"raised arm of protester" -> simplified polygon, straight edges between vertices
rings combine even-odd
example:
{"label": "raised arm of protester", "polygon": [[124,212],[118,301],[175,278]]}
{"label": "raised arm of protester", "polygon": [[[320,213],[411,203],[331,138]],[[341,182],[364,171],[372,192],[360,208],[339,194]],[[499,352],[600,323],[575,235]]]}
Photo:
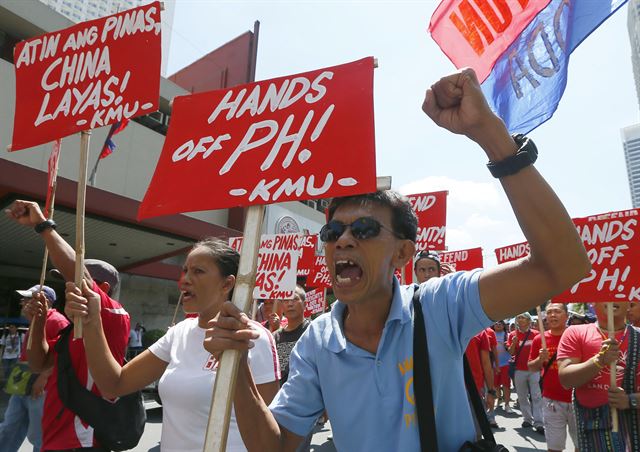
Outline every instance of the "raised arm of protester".
{"label": "raised arm of protester", "polygon": [[[67,281],[73,281],[75,273],[75,250],[55,231],[55,222],[46,218],[36,202],[16,200],[4,211],[9,218],[26,227],[31,227],[43,240],[47,247],[49,255],[54,265]],[[46,303],[33,299],[32,313],[37,317],[32,332],[32,347],[27,352],[27,358],[31,367],[36,371],[40,371],[52,365],[48,344],[45,338]],[[84,273],[87,280],[92,281],[91,277],[85,267]],[[40,304],[39,308],[35,305]]]}
{"label": "raised arm of protester", "polygon": [[[523,232],[530,245],[530,255],[525,259],[488,269],[480,275],[480,291],[482,305],[486,314],[493,319],[502,319],[527,310],[574,284],[588,273],[590,266],[584,247],[566,210],[551,188],[533,166],[529,164],[513,173],[499,178]],[[423,106],[425,113],[438,125],[455,133],[465,135],[480,145],[491,162],[499,166],[517,153],[528,151],[526,141],[517,142],[509,134],[504,122],[491,111],[483,95],[475,73],[470,69],[464,69],[458,73],[442,78],[428,90]]]}
{"label": "raised arm of protester", "polygon": [[[330,322],[325,319],[327,328],[336,334],[335,348],[339,348],[347,340],[375,354],[392,303],[399,297],[392,269],[404,265],[415,252],[415,236],[395,228],[390,205],[380,204],[355,196],[334,208],[330,223],[323,228],[327,250],[327,264],[338,293],[340,313],[332,309]],[[484,271],[479,277],[479,297],[484,316],[496,319],[511,317],[541,303],[575,283],[589,271],[589,261],[573,224],[558,198],[530,163],[511,174],[499,177],[531,248],[531,256],[525,260]],[[283,386],[272,407],[279,421],[258,395],[249,367],[243,357],[238,373],[234,398],[236,419],[248,450],[294,450],[303,438],[290,431],[302,432],[309,426],[312,418],[326,407],[325,390],[335,391],[335,381],[320,377],[314,353],[327,350],[326,345],[317,343],[329,335],[323,333],[319,339],[307,334],[301,338],[294,353],[293,377]],[[503,160],[531,148],[532,143],[512,139],[503,123],[488,107],[475,74],[467,69],[439,80],[427,92],[423,108],[436,124],[455,133],[466,135],[481,146],[491,161],[501,169]],[[248,350],[257,333],[249,327],[249,318],[230,303],[224,303],[218,317],[210,321],[204,347],[215,355],[227,349]],[[353,435],[344,413],[335,413],[334,434],[344,445],[349,442],[348,436]],[[457,451],[468,434],[443,430],[440,442]],[[473,329],[489,321],[485,319],[456,331],[460,336],[451,345],[454,350]],[[389,440],[383,436],[395,432],[379,429],[366,439],[372,442]],[[414,445],[418,435],[411,431],[411,438],[401,438]],[[460,387],[463,392],[461,371],[454,376],[460,379]],[[356,407],[365,411],[370,408],[360,403]],[[435,299],[430,292],[422,298]],[[452,361],[451,366],[458,370],[460,366]],[[465,402],[457,405],[464,411]],[[435,285],[424,290],[435,290]],[[388,413],[397,417],[401,413]]]}
{"label": "raised arm of protester", "polygon": [[[36,233],[40,235],[47,247],[51,259],[55,267],[63,276],[66,281],[74,281],[75,271],[75,250],[55,230],[56,226],[54,220],[48,220],[44,215],[36,202],[20,200],[15,200],[5,211],[8,217],[20,224],[26,227],[30,227],[34,229]],[[84,273],[87,280],[92,281],[91,276],[85,268]]]}

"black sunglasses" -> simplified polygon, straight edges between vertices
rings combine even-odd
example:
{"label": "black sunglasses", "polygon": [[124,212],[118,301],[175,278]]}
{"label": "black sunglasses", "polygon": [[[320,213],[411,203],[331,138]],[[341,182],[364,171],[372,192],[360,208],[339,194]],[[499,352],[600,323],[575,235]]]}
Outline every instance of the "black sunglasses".
{"label": "black sunglasses", "polygon": [[335,242],[345,231],[347,227],[351,229],[351,233],[355,239],[364,240],[378,236],[381,230],[384,229],[388,231],[396,237],[402,239],[402,237],[373,218],[369,217],[362,217],[357,219],[350,224],[346,224],[336,220],[331,220],[321,228],[319,235],[320,239],[324,242]]}

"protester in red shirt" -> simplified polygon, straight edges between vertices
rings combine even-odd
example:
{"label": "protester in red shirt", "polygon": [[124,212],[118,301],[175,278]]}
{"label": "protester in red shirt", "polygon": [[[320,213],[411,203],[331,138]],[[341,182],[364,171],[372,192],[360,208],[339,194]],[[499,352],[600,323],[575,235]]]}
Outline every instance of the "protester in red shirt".
{"label": "protester in red shirt", "polygon": [[627,322],[637,328],[640,328],[640,302],[629,302],[629,308],[627,314]]}
{"label": "protester in red shirt", "polygon": [[[593,450],[603,444],[610,444],[617,451],[640,451],[640,413],[638,409],[640,398],[640,331],[625,324],[629,302],[613,302],[614,338],[609,339],[606,327],[608,318],[605,303],[595,303],[597,323],[573,326],[564,333],[558,347],[558,361],[560,382],[567,388],[575,388],[574,407],[578,430],[578,441],[576,445],[579,450]],[[610,407],[618,410],[619,433],[615,434],[611,432]],[[610,366],[614,362],[616,367],[616,387],[610,387]],[[602,426],[598,429],[588,427],[596,425]]]}
{"label": "protester in red shirt", "polygon": [[[29,364],[34,371],[39,372],[53,367],[53,371],[47,383],[42,425],[43,441],[42,450],[49,451],[73,450],[94,451],[103,451],[94,439],[93,428],[85,424],[73,413],[64,407],[58,395],[57,378],[57,361],[54,346],[58,339],[47,340],[45,333],[45,321],[48,314],[46,302],[37,294],[25,306],[25,311],[35,317],[32,330],[32,347],[27,353]],[[100,315],[107,331],[107,342],[111,352],[117,361],[123,363],[130,328],[130,319],[128,314],[119,303],[111,298],[109,294],[117,294],[119,287],[119,276],[115,268],[104,261],[85,259],[84,277],[93,289],[100,297]],[[68,281],[73,281],[75,272],[75,251],[55,230],[55,223],[45,218],[36,202],[17,200],[7,210],[7,215],[18,223],[35,229],[45,243],[52,261],[62,277]],[[73,367],[81,384],[87,385],[89,378],[83,340],[69,341],[69,350]],[[91,388],[93,392],[100,394],[96,386],[92,383]]]}
{"label": "protester in red shirt", "polygon": [[[496,394],[494,386],[494,379],[492,365],[490,358],[490,354],[491,344],[486,330],[483,330],[471,339],[464,354],[466,355],[479,395],[486,400],[487,395],[494,398]],[[494,417],[489,420],[492,427],[497,428],[498,426]]]}
{"label": "protester in red shirt", "polygon": [[537,432],[544,433],[542,414],[542,398],[539,385],[539,372],[531,372],[528,368],[528,364],[531,345],[534,338],[539,332],[530,328],[531,320],[530,313],[526,312],[516,316],[517,330],[513,332],[509,335],[508,343],[509,351],[515,359],[516,365],[516,370],[514,380],[519,404],[523,417],[522,427],[525,428],[533,426]]}
{"label": "protester in red shirt", "polygon": [[568,313],[567,305],[560,303],[549,303],[545,310],[548,328],[544,333],[546,348],[542,348],[542,335],[538,335],[534,338],[530,353],[528,366],[531,371],[542,372],[540,381],[542,386],[543,404],[543,417],[545,436],[549,452],[561,451],[565,449],[567,430],[567,426],[572,440],[575,444],[577,440],[576,429],[576,424],[573,407],[571,403],[572,397],[572,391],[563,387],[560,383],[558,373],[557,349],[561,338],[567,327]]}

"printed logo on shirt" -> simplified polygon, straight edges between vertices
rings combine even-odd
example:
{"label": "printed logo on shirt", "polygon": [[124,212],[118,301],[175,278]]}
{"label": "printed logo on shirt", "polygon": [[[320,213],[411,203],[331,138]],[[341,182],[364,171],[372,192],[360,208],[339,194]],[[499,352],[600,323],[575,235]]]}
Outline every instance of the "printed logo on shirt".
{"label": "printed logo on shirt", "polygon": [[404,396],[409,405],[410,412],[403,413],[405,428],[410,428],[413,424],[413,426],[417,425],[417,421],[415,407],[415,399],[413,387],[413,356],[411,356],[398,363],[398,368],[403,378],[404,384]]}
{"label": "printed logo on shirt", "polygon": [[203,370],[210,370],[212,371],[217,369],[219,364],[219,362],[214,356],[210,354],[208,358],[203,367]]}

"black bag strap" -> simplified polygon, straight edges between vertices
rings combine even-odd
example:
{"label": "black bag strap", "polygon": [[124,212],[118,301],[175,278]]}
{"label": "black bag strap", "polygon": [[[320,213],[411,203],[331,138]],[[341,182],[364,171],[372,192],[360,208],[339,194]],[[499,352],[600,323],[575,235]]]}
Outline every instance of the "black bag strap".
{"label": "black bag strap", "polygon": [[414,324],[413,345],[414,367],[414,380],[413,385],[416,402],[416,410],[420,440],[421,450],[437,452],[438,448],[435,418],[431,379],[429,361],[427,340],[423,313],[419,298],[418,285],[414,286],[413,304],[414,312],[413,320]]}
{"label": "black bag strap", "polygon": [[467,358],[463,355],[464,376],[466,389],[477,421],[484,439],[494,444],[497,444],[494,437],[485,411],[483,402],[478,392]]}
{"label": "black bag strap", "polygon": [[549,369],[555,360],[557,356],[557,349],[556,351],[552,356],[543,369],[544,371],[541,376],[539,384],[542,385]]}
{"label": "black bag strap", "polygon": [[[438,452],[435,417],[429,362],[429,355],[424,318],[419,297],[418,285],[415,285],[413,294],[414,322],[413,352],[414,358],[414,390],[421,448],[422,451]],[[463,355],[463,361],[465,384],[467,392],[483,437],[486,441],[496,444],[493,434],[484,409],[482,400],[479,395],[466,356]]]}
{"label": "black bag strap", "polygon": [[[528,330],[527,333],[524,338],[518,349],[518,350],[514,358],[514,362],[517,362],[519,356],[531,332],[531,330]],[[517,337],[517,334],[514,336]]]}

